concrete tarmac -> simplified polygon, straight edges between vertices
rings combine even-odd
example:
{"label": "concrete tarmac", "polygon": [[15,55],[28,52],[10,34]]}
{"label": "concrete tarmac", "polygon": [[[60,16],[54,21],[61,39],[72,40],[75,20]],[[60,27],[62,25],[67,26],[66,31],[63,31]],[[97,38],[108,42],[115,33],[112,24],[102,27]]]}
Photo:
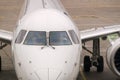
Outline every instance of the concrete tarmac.
{"label": "concrete tarmac", "polygon": [[[66,9],[69,13],[73,19],[73,20],[76,24],[77,27],[81,30],[87,29],[95,27],[100,27],[107,26],[116,25],[120,24],[120,0],[61,0]],[[4,29],[6,30],[13,31],[13,30],[16,25],[17,20],[20,10],[23,0],[0,0],[0,29]],[[104,56],[105,66],[104,72],[102,73],[97,73],[95,68],[92,68],[90,73],[85,73],[81,70],[81,75],[82,80],[119,80],[116,78],[118,77],[114,75],[108,67],[106,63],[106,52],[107,48],[109,45],[108,41],[101,41],[101,55]],[[14,71],[14,68],[11,59],[11,50],[10,45],[8,46],[2,50],[0,50],[0,54],[2,57],[2,70],[3,70],[0,74],[0,80],[17,80],[16,75]],[[83,63],[83,59],[84,55],[91,55],[84,51],[84,49],[82,55],[81,60],[81,64]],[[86,44],[89,49],[93,49],[92,48],[91,42],[89,42]]]}

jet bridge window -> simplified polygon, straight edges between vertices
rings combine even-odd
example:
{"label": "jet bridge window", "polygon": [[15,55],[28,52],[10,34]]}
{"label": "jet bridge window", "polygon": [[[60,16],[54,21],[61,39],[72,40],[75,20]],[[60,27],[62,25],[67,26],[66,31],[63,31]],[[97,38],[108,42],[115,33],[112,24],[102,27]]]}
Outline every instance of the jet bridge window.
{"label": "jet bridge window", "polygon": [[50,37],[49,44],[52,45],[71,45],[72,44],[68,35],[66,31],[51,31],[49,34],[49,39]]}
{"label": "jet bridge window", "polygon": [[46,45],[46,32],[44,31],[30,31],[27,36],[24,42],[25,45]]}
{"label": "jet bridge window", "polygon": [[75,44],[79,44],[79,40],[75,32],[73,31],[75,30],[69,30],[69,33],[74,43]]}
{"label": "jet bridge window", "polygon": [[20,44],[22,42],[25,35],[27,31],[25,30],[21,30],[18,35],[16,39],[15,43],[19,43]]}

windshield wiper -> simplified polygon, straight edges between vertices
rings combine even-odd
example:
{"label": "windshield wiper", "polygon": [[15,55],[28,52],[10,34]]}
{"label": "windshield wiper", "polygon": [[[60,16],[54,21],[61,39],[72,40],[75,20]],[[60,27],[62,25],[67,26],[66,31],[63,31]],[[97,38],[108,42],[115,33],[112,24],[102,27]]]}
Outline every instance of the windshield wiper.
{"label": "windshield wiper", "polygon": [[51,44],[50,46],[49,39],[50,39],[49,36],[49,32],[46,33],[47,38],[46,36],[47,41],[47,45],[46,45],[42,47],[40,48],[43,49],[45,48],[45,46],[50,47],[53,49],[55,49],[55,46],[54,48]]}
{"label": "windshield wiper", "polygon": [[51,45],[48,45],[53,49],[54,49],[56,48]]}
{"label": "windshield wiper", "polygon": [[42,47],[40,48],[43,49],[46,47],[52,47],[50,48],[54,49],[56,48],[51,45],[45,45]]}

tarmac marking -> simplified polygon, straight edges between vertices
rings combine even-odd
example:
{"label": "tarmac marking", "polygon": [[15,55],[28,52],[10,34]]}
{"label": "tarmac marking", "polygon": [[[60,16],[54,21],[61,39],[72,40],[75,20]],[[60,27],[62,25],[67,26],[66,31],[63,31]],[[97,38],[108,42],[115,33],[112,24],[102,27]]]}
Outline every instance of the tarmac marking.
{"label": "tarmac marking", "polygon": [[80,67],[80,72],[82,79],[83,80],[87,80],[87,79],[82,70],[82,67]]}
{"label": "tarmac marking", "polygon": [[75,15],[71,17],[73,18],[72,19],[76,20],[79,19],[83,18],[86,19],[86,18],[89,19],[97,19],[104,20],[108,22],[112,22],[114,21],[106,17],[98,15]]}
{"label": "tarmac marking", "polygon": [[19,8],[20,7],[12,6],[0,6],[0,10],[18,10]]}
{"label": "tarmac marking", "polygon": [[99,18],[98,16],[94,15],[76,15],[71,17],[74,19],[78,19],[85,18],[96,18],[94,19]]}

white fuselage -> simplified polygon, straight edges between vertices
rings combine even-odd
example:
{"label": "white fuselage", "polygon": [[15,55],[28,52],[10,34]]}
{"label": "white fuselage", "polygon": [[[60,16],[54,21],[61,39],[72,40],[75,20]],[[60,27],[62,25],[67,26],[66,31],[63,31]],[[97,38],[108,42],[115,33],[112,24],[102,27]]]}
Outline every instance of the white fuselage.
{"label": "white fuselage", "polygon": [[[80,39],[79,30],[78,29],[74,24],[67,14],[67,13],[61,5],[58,0],[27,0],[29,1],[25,1],[25,4],[20,16],[21,16],[17,26],[14,32],[14,35],[12,43],[12,49],[14,60],[15,69],[17,74],[18,80],[76,80],[77,75],[78,75],[80,64],[81,42],[81,40],[78,41],[80,42],[76,44],[75,44],[71,37],[69,33],[70,30],[74,30],[78,38],[79,40]],[[47,33],[58,31],[63,31],[67,33],[69,38],[70,38],[71,44],[72,45],[49,45],[49,39],[47,43],[48,45],[27,45],[25,44],[25,40],[29,32],[30,31],[43,31]],[[16,42],[16,38],[18,37],[19,33],[21,30],[25,30],[26,32],[21,42],[17,43]]]}

